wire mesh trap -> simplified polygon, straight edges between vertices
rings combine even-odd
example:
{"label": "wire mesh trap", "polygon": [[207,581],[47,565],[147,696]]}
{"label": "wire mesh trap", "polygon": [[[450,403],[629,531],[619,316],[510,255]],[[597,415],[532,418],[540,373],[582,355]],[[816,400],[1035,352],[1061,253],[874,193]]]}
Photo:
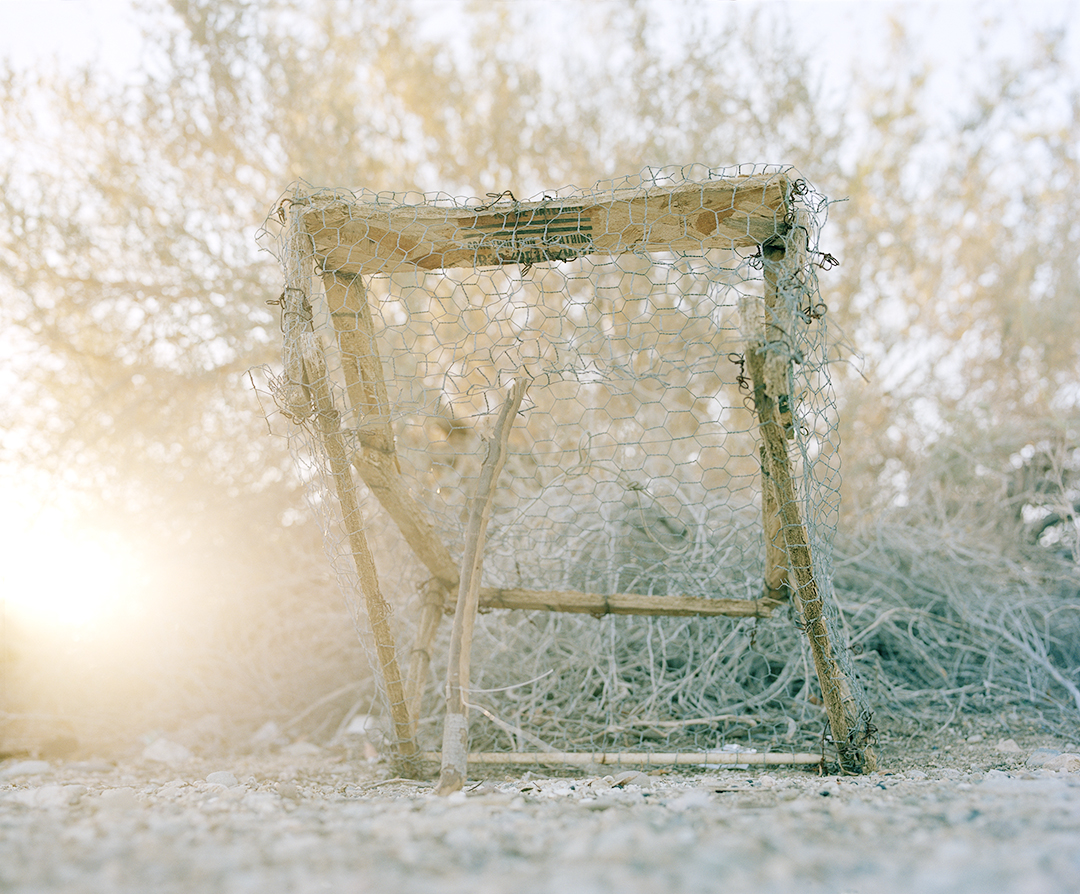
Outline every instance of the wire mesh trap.
{"label": "wire mesh trap", "polygon": [[[325,528],[328,550],[381,683],[400,761],[418,760],[441,617],[454,613],[447,653],[442,763],[464,773],[471,706],[516,748],[527,746],[546,762],[585,743],[592,758],[628,756],[635,728],[689,730],[733,718],[694,685],[709,666],[738,673],[722,643],[753,624],[752,641],[790,612],[803,632],[842,766],[856,772],[874,767],[870,713],[838,625],[830,578],[830,548],[838,511],[839,464],[835,413],[826,360],[829,338],[814,268],[830,260],[817,250],[818,221],[826,201],[788,167],[668,168],[520,202],[509,192],[483,200],[293,186],[267,223],[287,278],[281,298],[284,373],[275,384],[275,401],[291,420],[294,455]],[[516,669],[537,668],[536,678],[508,687],[513,723],[476,704],[478,681],[497,651]],[[598,672],[539,669],[568,624],[590,625],[595,635],[584,656]],[[409,623],[403,623],[376,568],[375,554],[415,591]],[[640,655],[639,689],[625,673],[609,681],[599,669],[615,652]],[[762,690],[795,682],[767,661],[757,676]],[[734,762],[699,747],[685,762]],[[549,697],[556,682],[572,696],[568,712]],[[477,636],[480,674],[469,667]]]}

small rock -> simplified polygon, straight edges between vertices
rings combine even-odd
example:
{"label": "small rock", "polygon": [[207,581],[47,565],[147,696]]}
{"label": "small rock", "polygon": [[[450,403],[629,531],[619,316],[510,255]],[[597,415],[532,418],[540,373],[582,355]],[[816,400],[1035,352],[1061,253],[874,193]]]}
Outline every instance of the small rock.
{"label": "small rock", "polygon": [[9,765],[0,772],[0,777],[6,778],[18,776],[22,776],[39,775],[50,772],[51,768],[47,761],[39,760],[22,760]]}
{"label": "small rock", "polygon": [[1075,772],[1080,771],[1080,754],[1072,753],[1063,753],[1052,757],[1042,764],[1043,769],[1048,770],[1064,770],[1070,772]]}
{"label": "small rock", "polygon": [[74,762],[68,765],[68,769],[85,773],[98,773],[111,772],[115,770],[116,766],[110,762],[102,759],[89,759],[87,760]]}
{"label": "small rock", "polygon": [[76,804],[81,798],[87,794],[88,790],[86,786],[79,784],[69,784],[62,786],[68,799],[68,804]]}
{"label": "small rock", "polygon": [[680,812],[692,809],[698,809],[710,806],[712,803],[712,798],[710,793],[704,790],[699,789],[686,792],[667,805],[674,811]]}
{"label": "small rock", "polygon": [[234,774],[228,771],[215,771],[207,775],[206,782],[221,785],[227,788],[238,785],[238,781]]}
{"label": "small rock", "polygon": [[57,808],[76,804],[82,796],[86,794],[87,790],[86,786],[75,784],[67,785],[49,785],[43,786],[36,791],[36,806],[44,808]]}
{"label": "small rock", "polygon": [[298,800],[300,796],[298,788],[294,782],[279,782],[276,787],[278,795],[283,799]]}
{"label": "small rock", "polygon": [[60,808],[77,803],[79,799],[86,791],[86,787],[81,785],[48,784],[34,788],[20,790],[13,793],[12,800],[30,807],[45,809],[53,809]]}
{"label": "small rock", "polygon": [[120,811],[128,811],[139,807],[140,803],[137,798],[134,789],[129,786],[104,790],[96,799],[98,808]]}
{"label": "small rock", "polygon": [[1000,752],[1011,753],[1019,753],[1021,749],[1017,742],[1011,738],[999,740],[996,746],[996,750]]}
{"label": "small rock", "polygon": [[176,779],[162,786],[156,793],[157,797],[162,798],[171,798],[180,793],[187,783],[180,779]]}
{"label": "small rock", "polygon": [[298,741],[289,745],[282,749],[282,753],[292,756],[297,757],[311,756],[320,754],[322,750],[320,747],[312,743],[304,741]]}
{"label": "small rock", "polygon": [[1035,767],[1042,766],[1049,760],[1061,754],[1058,750],[1050,748],[1038,748],[1031,753],[1026,761],[1026,765]]}
{"label": "small rock", "polygon": [[968,737],[966,741],[970,744],[976,744],[984,741],[984,735],[976,733]]}
{"label": "small rock", "polygon": [[165,739],[157,739],[144,749],[142,756],[146,760],[172,765],[183,763],[192,759],[193,755],[189,749],[182,745]]}
{"label": "small rock", "polygon": [[927,779],[927,773],[921,770],[913,769],[908,771],[904,774],[905,778],[912,779]]}
{"label": "small rock", "polygon": [[612,782],[613,787],[621,788],[630,785],[634,785],[644,788],[652,788],[652,779],[648,776],[638,771],[625,771],[614,776]]}

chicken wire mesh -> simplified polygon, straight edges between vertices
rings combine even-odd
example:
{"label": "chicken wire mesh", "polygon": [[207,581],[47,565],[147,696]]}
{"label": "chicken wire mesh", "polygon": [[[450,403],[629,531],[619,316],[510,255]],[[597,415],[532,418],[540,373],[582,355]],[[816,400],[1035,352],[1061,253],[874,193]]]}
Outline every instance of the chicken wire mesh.
{"label": "chicken wire mesh", "polygon": [[468,516],[492,423],[512,380],[527,379],[526,398],[513,424],[488,530],[469,695],[473,749],[508,751],[698,751],[797,741],[811,727],[820,735],[824,700],[842,762],[859,768],[871,760],[872,716],[855,674],[831,589],[830,551],[838,514],[840,476],[836,416],[828,369],[829,332],[814,269],[833,260],[817,248],[818,225],[828,203],[789,167],[660,168],[523,203],[507,192],[484,200],[293,186],[264,229],[286,274],[282,297],[283,373],[274,383],[276,403],[291,420],[291,449],[325,533],[327,550],[386,699],[389,739],[429,748],[439,739],[446,634],[437,618],[454,607]]}

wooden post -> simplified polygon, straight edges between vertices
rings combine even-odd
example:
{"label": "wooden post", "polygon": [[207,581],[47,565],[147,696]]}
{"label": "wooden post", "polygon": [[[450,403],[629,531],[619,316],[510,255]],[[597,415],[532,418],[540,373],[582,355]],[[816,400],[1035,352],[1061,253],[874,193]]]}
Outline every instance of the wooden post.
{"label": "wooden post", "polygon": [[763,262],[765,323],[764,330],[765,346],[768,350],[764,358],[764,378],[770,394],[776,402],[778,414],[785,436],[790,439],[794,437],[791,374],[792,361],[790,351],[792,332],[793,312],[781,296],[780,278],[788,272],[788,265],[769,261],[769,255],[777,250],[774,243],[768,243],[762,248]]}
{"label": "wooden post", "polygon": [[462,788],[466,777],[468,753],[467,699],[470,675],[471,646],[479,598],[484,546],[498,478],[505,461],[510,431],[529,381],[522,373],[511,388],[487,445],[487,451],[477,482],[476,492],[472,500],[465,540],[458,597],[448,657],[447,692],[447,710],[444,730],[441,771],[436,794],[447,795]]}
{"label": "wooden post", "polygon": [[340,272],[327,272],[323,277],[329,312],[338,340],[348,398],[356,415],[361,448],[352,459],[362,479],[394,522],[417,557],[446,589],[456,590],[459,572],[449,551],[436,534],[424,512],[411,495],[401,478],[390,421],[390,405],[375,338],[374,325],[362,277]]}
{"label": "wooden post", "polygon": [[406,700],[412,737],[416,733],[423,693],[431,658],[430,651],[442,618],[444,594],[457,591],[459,571],[449,551],[434,531],[427,517],[402,480],[390,420],[391,409],[376,339],[374,322],[362,277],[358,274],[326,272],[323,276],[329,315],[336,334],[348,400],[355,415],[360,450],[351,458],[362,479],[391,518],[415,554],[435,577],[425,589],[415,643],[410,658],[406,689]]}
{"label": "wooden post", "polygon": [[760,446],[762,502],[766,557],[764,599],[769,600],[787,601],[790,597],[790,590],[788,584],[788,568],[789,562],[783,539],[783,530],[776,493],[769,470],[769,463],[764,443]]}
{"label": "wooden post", "polygon": [[310,309],[307,299],[311,250],[311,239],[302,231],[302,219],[299,210],[294,210],[288,235],[285,262],[286,273],[284,289],[280,301],[282,312],[284,384],[281,397],[282,411],[296,423],[308,418],[312,411],[310,396],[304,384],[303,360],[300,349],[302,337],[311,328]]}
{"label": "wooden post", "polygon": [[301,352],[305,369],[305,378],[314,403],[316,426],[326,450],[347,536],[376,649],[377,659],[387,697],[396,743],[399,771],[403,775],[418,772],[415,744],[397,657],[395,640],[389,625],[390,608],[380,590],[375,565],[364,530],[363,517],[358,504],[347,448],[342,432],[340,414],[334,405],[321,346],[313,332],[301,335]]}
{"label": "wooden post", "polygon": [[347,392],[352,409],[355,413],[358,436],[362,446],[386,453],[394,453],[394,440],[390,424],[390,405],[377,346],[373,320],[362,277],[355,275],[328,271],[323,276],[329,314],[336,334]]}
{"label": "wooden post", "polygon": [[[823,601],[815,576],[808,532],[801,518],[787,445],[789,425],[782,408],[783,389],[778,396],[773,389],[786,387],[774,376],[770,375],[768,355],[778,349],[776,342],[747,346],[747,362],[754,387],[754,401],[765,456],[763,490],[773,486],[789,564],[789,581],[800,607],[833,736],[843,769],[850,772],[869,772],[876,768],[876,757],[870,745],[857,746],[858,711],[848,678],[837,663],[823,613]],[[775,241],[763,245],[766,314],[784,300],[777,293],[777,286],[787,272],[786,247],[783,242]]]}

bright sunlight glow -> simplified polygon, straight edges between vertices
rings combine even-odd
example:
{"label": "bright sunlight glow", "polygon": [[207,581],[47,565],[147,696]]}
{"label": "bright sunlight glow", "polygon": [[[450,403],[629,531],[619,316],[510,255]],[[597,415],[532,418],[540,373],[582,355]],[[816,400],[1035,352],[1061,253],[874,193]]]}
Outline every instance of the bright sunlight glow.
{"label": "bright sunlight glow", "polygon": [[44,512],[23,528],[4,525],[2,557],[0,564],[0,603],[5,614],[12,620],[39,627],[62,628],[84,632],[107,625],[122,609],[131,595],[135,570],[133,558],[115,541],[96,532],[74,528],[57,513]]}

